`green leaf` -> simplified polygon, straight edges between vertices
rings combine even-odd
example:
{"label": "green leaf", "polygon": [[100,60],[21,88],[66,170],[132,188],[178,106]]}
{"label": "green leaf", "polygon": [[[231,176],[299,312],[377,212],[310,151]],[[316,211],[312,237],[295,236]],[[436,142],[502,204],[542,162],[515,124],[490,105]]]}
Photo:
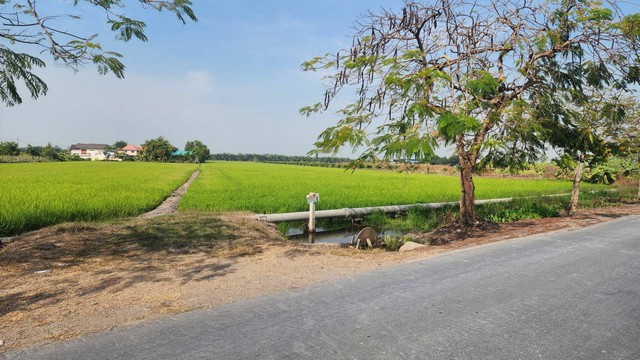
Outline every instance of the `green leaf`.
{"label": "green leaf", "polygon": [[437,121],[439,136],[446,140],[447,142],[452,141],[458,136],[466,133],[478,131],[481,127],[481,123],[476,118],[463,114],[459,114],[448,111],[438,116]]}
{"label": "green leaf", "polygon": [[485,71],[480,71],[478,77],[474,79],[470,79],[466,84],[466,88],[469,93],[479,98],[492,97],[498,95],[498,88],[500,85],[500,81],[492,76],[489,72]]}

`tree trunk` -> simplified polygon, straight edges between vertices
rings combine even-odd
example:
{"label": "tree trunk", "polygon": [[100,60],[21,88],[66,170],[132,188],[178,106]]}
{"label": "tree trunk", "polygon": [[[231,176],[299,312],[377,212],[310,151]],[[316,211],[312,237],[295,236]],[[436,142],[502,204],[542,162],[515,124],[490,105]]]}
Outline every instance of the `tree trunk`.
{"label": "tree trunk", "polygon": [[638,190],[637,199],[640,200],[640,177],[639,175],[638,184]]}
{"label": "tree trunk", "polygon": [[575,174],[571,196],[571,198],[568,210],[568,214],[569,216],[573,215],[576,210],[578,205],[579,195],[579,187],[584,167],[584,158],[582,154],[578,158],[578,163]]}
{"label": "tree trunk", "polygon": [[461,189],[460,212],[460,223],[465,226],[470,226],[474,224],[476,220],[475,203],[475,189],[473,181],[473,163],[462,156],[460,158],[460,171]]}

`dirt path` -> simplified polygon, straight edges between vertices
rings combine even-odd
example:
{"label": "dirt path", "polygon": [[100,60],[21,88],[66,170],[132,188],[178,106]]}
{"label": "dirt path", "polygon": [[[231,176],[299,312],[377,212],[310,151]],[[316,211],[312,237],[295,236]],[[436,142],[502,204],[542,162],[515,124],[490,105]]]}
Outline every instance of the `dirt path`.
{"label": "dirt path", "polygon": [[178,211],[179,203],[181,199],[189,188],[191,184],[200,173],[199,169],[192,174],[188,180],[171,194],[168,198],[163,201],[163,203],[153,210],[143,214],[139,216],[139,218],[148,219],[163,215],[167,215],[176,213]]}
{"label": "dirt path", "polygon": [[[0,250],[0,352],[68,339],[112,329],[124,325],[200,308],[208,308],[240,300],[292,289],[375,270],[381,267],[413,261],[454,249],[550,231],[567,230],[606,221],[629,214],[640,214],[640,203],[617,207],[583,210],[571,218],[553,218],[501,224],[467,233],[465,241],[454,241],[442,246],[431,246],[405,253],[392,253],[379,250],[366,251],[330,246],[311,246],[281,240],[274,227],[248,219],[246,214],[205,214],[198,217],[183,213],[154,219],[133,219],[119,223],[62,225],[24,234]],[[204,243],[188,248],[170,246],[159,250],[144,246],[144,242],[135,239],[148,237],[156,242],[162,240],[161,233],[185,221],[185,235],[197,240],[212,235],[197,233],[211,223],[220,222],[216,232],[232,234],[209,246]],[[450,237],[451,241],[459,238],[459,232],[452,228],[450,232],[431,233],[422,236]],[[166,229],[160,225],[172,221]]]}

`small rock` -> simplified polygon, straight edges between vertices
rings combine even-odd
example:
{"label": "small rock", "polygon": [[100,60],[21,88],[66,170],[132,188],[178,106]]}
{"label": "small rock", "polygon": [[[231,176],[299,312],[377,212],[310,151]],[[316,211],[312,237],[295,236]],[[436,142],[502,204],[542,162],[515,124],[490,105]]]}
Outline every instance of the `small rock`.
{"label": "small rock", "polygon": [[40,274],[49,273],[52,271],[49,269],[44,270],[34,271],[35,274]]}
{"label": "small rock", "polygon": [[426,245],[421,244],[414,242],[408,241],[399,248],[399,251],[408,251],[413,250],[419,248],[425,247]]}
{"label": "small rock", "polygon": [[3,346],[4,345],[4,341],[2,340],[0,340],[0,346]]}

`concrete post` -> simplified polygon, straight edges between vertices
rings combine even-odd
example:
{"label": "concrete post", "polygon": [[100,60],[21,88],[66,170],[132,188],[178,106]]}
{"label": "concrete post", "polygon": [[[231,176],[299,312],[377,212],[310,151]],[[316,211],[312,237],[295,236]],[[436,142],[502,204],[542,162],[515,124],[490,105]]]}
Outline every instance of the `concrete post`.
{"label": "concrete post", "polygon": [[308,232],[311,234],[316,232],[315,206],[315,202],[319,201],[319,194],[311,192],[306,197],[307,201],[309,204],[309,217]]}
{"label": "concrete post", "polygon": [[308,229],[309,233],[314,233],[316,232],[315,215],[315,202],[310,202],[309,205],[309,220]]}

